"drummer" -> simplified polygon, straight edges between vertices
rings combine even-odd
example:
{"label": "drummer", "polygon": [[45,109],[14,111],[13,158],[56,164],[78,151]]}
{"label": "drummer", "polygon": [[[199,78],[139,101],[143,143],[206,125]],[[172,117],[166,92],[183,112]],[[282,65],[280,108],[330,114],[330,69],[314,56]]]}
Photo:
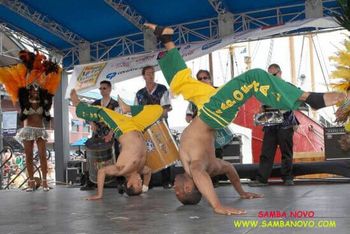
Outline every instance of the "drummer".
{"label": "drummer", "polygon": [[[258,173],[255,180],[248,184],[252,187],[268,186],[268,179],[272,171],[276,151],[277,150],[278,145],[281,153],[281,167],[280,169],[284,185],[290,186],[294,185],[293,178],[293,138],[294,132],[299,124],[299,122],[292,110],[280,110],[271,108],[262,104],[260,112],[261,113],[267,112],[271,110],[281,112],[283,121],[281,123],[263,127],[264,134],[261,151]],[[277,78],[282,78],[282,70],[278,64],[271,64],[268,68],[268,72]]]}
{"label": "drummer", "polygon": [[125,190],[128,195],[139,195],[142,191],[142,183],[141,174],[149,175],[149,170],[145,170],[146,152],[146,148],[142,133],[143,130],[154,123],[161,117],[163,110],[160,105],[134,106],[127,106],[120,100],[118,101],[123,113],[131,112],[133,117],[126,116],[103,107],[89,105],[84,103],[79,100],[76,90],[72,89],[70,96],[73,105],[76,106],[76,112],[77,116],[88,121],[100,121],[105,123],[113,131],[121,145],[121,151],[115,165],[110,165],[98,170],[97,179],[97,194],[86,199],[91,200],[96,200],[101,199],[103,195],[104,183],[106,175],[115,176],[124,176],[126,179],[126,186]]}

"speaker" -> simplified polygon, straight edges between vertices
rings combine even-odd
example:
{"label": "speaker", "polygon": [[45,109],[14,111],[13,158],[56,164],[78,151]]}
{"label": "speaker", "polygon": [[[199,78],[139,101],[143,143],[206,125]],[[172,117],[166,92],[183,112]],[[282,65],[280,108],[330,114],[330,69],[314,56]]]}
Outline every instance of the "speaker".
{"label": "speaker", "polygon": [[[151,180],[150,183],[150,187],[162,186],[163,185],[163,180],[164,180],[164,182],[169,182],[173,183],[176,175],[180,173],[184,173],[182,166],[178,167],[174,165],[171,166],[167,168],[170,168],[168,172],[170,171],[170,178],[166,179],[166,178],[164,179],[163,178],[162,171],[157,172],[152,174]],[[166,173],[165,174],[166,176]]]}
{"label": "speaker", "polygon": [[80,184],[81,178],[81,174],[79,168],[75,167],[70,167],[72,168],[66,168],[66,183],[71,184]]}
{"label": "speaker", "polygon": [[350,159],[350,152],[349,150],[345,151],[341,147],[340,141],[342,137],[345,137],[346,133],[344,127],[329,127],[324,129],[325,152],[325,156],[326,160],[343,159]]}
{"label": "speaker", "polygon": [[241,137],[239,136],[235,136],[231,142],[223,147],[223,149],[222,156],[224,160],[229,162],[231,163],[238,164],[242,163],[242,151],[241,153],[242,144]]}
{"label": "speaker", "polygon": [[69,160],[67,163],[67,168],[81,168],[83,161],[79,160]]}

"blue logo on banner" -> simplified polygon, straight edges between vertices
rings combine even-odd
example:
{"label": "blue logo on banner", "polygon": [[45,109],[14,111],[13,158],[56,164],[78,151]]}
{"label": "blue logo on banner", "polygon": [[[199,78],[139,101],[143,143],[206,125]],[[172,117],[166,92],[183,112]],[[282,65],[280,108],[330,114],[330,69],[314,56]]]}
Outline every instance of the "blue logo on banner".
{"label": "blue logo on banner", "polygon": [[117,73],[115,72],[111,73],[110,73],[106,75],[106,78],[110,80],[112,80],[112,78],[116,76]]}
{"label": "blue logo on banner", "polygon": [[202,46],[202,50],[205,50],[210,48],[222,42],[222,40],[220,39],[215,41],[214,41],[206,44]]}

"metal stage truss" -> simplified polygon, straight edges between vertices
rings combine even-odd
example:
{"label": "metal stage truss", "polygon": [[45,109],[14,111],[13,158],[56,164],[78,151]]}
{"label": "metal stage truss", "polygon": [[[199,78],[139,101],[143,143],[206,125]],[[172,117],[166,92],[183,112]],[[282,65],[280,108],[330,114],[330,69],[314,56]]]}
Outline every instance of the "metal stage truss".
{"label": "metal stage truss", "polygon": [[[90,51],[88,61],[93,62],[110,59],[116,57],[138,53],[146,51],[145,44],[145,30],[142,25],[145,22],[149,22],[147,18],[140,14],[130,5],[125,1],[121,0],[105,0],[106,4],[116,11],[137,28],[139,32],[104,39],[97,41],[89,41],[46,15],[18,0],[1,0],[0,4],[33,23],[37,25],[63,40],[66,44],[63,49],[39,39],[30,32],[21,29],[3,19],[0,28],[0,32],[14,39],[20,44],[24,45],[28,44],[45,52],[45,51],[57,60],[63,59],[63,64],[66,70],[72,69],[74,65],[82,63],[79,51],[87,47]],[[220,38],[220,19],[226,15],[232,16],[232,23],[233,33],[238,33],[254,29],[279,25],[307,18],[307,3],[314,4],[322,4],[323,10],[323,16],[333,16],[339,12],[339,8],[335,0],[326,0],[322,1],[314,0],[307,1],[300,3],[243,12],[237,12],[231,13],[224,1],[212,0],[208,0],[213,9],[217,13],[216,17],[202,19],[171,25],[175,30],[174,37],[176,44],[182,44],[199,41],[203,41]],[[4,48],[0,48],[0,55],[5,56],[9,56],[9,51]]]}

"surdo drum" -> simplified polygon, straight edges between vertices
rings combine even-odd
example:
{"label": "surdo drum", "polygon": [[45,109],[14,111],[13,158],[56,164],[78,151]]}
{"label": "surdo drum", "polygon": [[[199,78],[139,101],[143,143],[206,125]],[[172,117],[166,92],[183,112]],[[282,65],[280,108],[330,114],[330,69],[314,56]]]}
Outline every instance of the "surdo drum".
{"label": "surdo drum", "polygon": [[164,120],[159,120],[148,128],[143,134],[146,146],[147,151],[146,162],[146,166],[150,167],[153,173],[157,172],[174,164],[179,160],[179,155],[177,146]]}
{"label": "surdo drum", "polygon": [[[103,138],[89,138],[85,144],[86,148],[87,161],[89,172],[89,178],[91,182],[96,183],[97,183],[97,173],[99,169],[109,165],[114,165],[116,162],[116,158],[114,152],[115,152],[113,147],[114,143],[113,141],[105,143]],[[114,181],[115,181],[115,177],[110,176],[106,176],[105,180],[105,184],[108,184]]]}

